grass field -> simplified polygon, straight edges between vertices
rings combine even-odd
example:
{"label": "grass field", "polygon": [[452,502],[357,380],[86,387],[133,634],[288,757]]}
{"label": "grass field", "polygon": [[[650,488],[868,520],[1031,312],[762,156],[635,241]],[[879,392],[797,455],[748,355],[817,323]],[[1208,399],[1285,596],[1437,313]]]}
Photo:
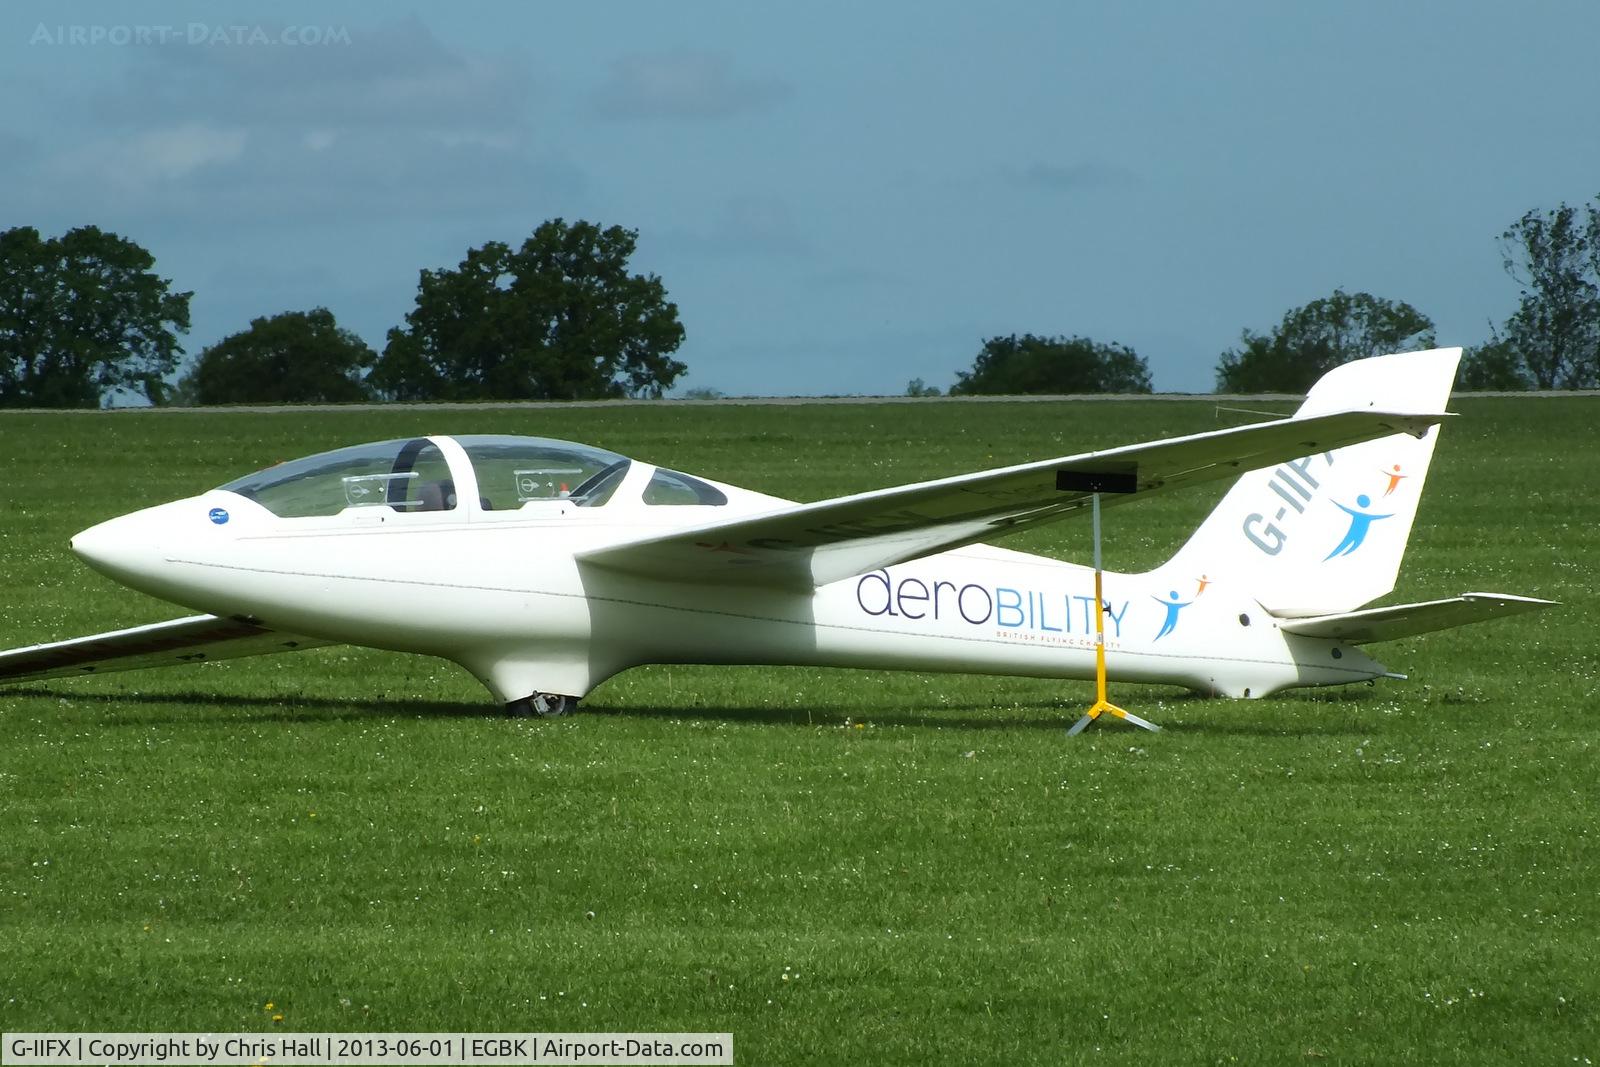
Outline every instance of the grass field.
{"label": "grass field", "polygon": [[[1441,441],[1395,602],[1483,589],[1553,597],[1561,609],[1382,647],[1382,659],[1412,680],[1232,703],[1113,683],[1113,698],[1169,728],[1154,737],[1109,724],[1071,741],[1063,732],[1091,697],[1088,685],[979,677],[682,667],[635,670],[603,685],[569,721],[507,721],[466,673],[440,662],[343,649],[0,690],[0,1022],[4,1030],[234,1030],[733,1031],[738,1062],[1585,1063],[1600,1058],[1600,687],[1596,659],[1597,400],[1463,399]],[[513,432],[573,438],[771,493],[807,499],[1219,425],[1211,403],[1198,402],[647,408],[557,411],[0,415],[0,648],[185,614],[101,580],[65,549],[72,532],[136,507],[196,492],[275,461],[347,443],[424,432]],[[1221,494],[1221,490],[1166,497],[1108,514],[1108,567],[1137,570],[1165,558]],[[1066,523],[1006,543],[1085,559],[1086,524]]]}

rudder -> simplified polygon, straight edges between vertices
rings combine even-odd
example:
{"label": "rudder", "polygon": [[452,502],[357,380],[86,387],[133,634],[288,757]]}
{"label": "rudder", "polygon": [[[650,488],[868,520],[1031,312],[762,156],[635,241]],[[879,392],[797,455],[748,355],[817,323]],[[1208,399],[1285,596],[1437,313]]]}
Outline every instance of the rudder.
{"label": "rudder", "polygon": [[[1352,611],[1393,590],[1438,433],[1435,426],[1419,437],[1399,434],[1245,474],[1161,572],[1176,570],[1186,579],[1226,583],[1249,593],[1274,615],[1296,617]],[[1296,415],[1309,416],[1362,408],[1442,413],[1449,396],[1461,350],[1454,348],[1373,357],[1341,365],[1324,375],[1311,390]]]}

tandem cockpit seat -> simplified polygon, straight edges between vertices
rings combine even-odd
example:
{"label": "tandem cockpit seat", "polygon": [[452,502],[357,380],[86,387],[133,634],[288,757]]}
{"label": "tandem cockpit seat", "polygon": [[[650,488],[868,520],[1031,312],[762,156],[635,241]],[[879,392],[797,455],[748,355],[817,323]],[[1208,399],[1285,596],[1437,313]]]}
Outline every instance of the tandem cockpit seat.
{"label": "tandem cockpit seat", "polygon": [[414,512],[426,512],[452,510],[456,507],[456,493],[453,481],[443,480],[423,483],[417,490],[417,503]]}

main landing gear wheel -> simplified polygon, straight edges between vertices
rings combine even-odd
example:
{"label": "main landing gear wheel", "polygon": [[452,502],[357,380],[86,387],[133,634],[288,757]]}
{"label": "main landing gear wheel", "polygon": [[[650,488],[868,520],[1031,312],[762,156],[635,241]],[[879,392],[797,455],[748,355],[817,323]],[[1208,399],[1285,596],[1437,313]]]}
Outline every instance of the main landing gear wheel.
{"label": "main landing gear wheel", "polygon": [[578,698],[565,695],[536,693],[527,697],[509,702],[506,706],[507,714],[511,717],[527,717],[550,718],[569,715],[576,709]]}

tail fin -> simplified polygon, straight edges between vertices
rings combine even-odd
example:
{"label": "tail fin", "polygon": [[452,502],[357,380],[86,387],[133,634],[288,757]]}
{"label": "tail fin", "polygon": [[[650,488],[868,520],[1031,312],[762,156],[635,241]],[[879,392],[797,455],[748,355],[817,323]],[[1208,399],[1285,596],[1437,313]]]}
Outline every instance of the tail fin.
{"label": "tail fin", "polygon": [[[1439,429],[1435,426],[1418,438],[1403,433],[1245,474],[1161,572],[1180,571],[1179,577],[1204,583],[1225,582],[1249,593],[1276,616],[1305,616],[1349,612],[1393,590]],[[1443,412],[1462,350],[1454,348],[1381,356],[1348,363],[1331,370],[1313,386],[1297,414],[1304,416],[1371,407],[1414,412]]]}

